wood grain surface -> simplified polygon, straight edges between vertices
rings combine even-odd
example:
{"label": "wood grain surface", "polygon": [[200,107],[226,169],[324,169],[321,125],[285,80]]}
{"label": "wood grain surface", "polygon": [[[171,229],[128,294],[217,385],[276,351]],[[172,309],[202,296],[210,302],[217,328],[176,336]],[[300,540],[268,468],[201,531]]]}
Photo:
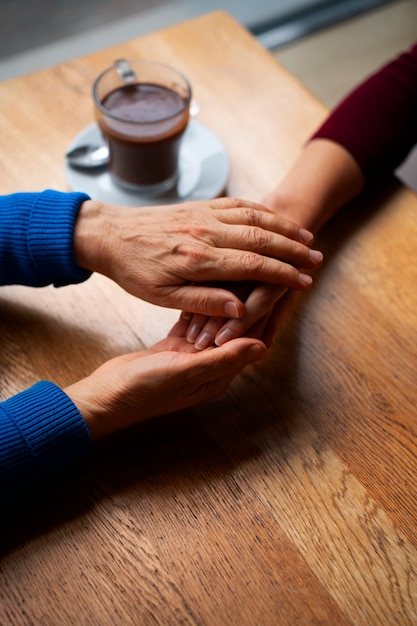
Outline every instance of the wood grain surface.
{"label": "wood grain surface", "polygon": [[[391,180],[382,190],[339,214],[318,238],[327,258],[310,293],[296,298],[265,361],[246,369],[223,398],[191,410],[151,421],[98,446],[90,462],[29,496],[19,507],[4,513],[1,521],[0,592],[0,625],[4,626],[37,625],[187,625],[202,626],[417,625],[417,428],[415,381],[417,335],[416,196]],[[177,66],[188,76],[201,110],[199,119],[217,133],[229,150],[232,167],[227,193],[259,201],[281,178],[327,111],[286,70],[225,12],[214,13],[0,85],[0,194],[53,188],[66,190],[62,157],[73,136],[93,120],[91,88],[95,76],[119,57],[156,59]],[[0,291],[0,393],[2,400],[44,377],[64,386],[85,375],[109,357],[149,345],[165,335],[178,313],[146,304],[125,293],[111,281],[97,275],[81,285],[62,288],[3,287]]]}

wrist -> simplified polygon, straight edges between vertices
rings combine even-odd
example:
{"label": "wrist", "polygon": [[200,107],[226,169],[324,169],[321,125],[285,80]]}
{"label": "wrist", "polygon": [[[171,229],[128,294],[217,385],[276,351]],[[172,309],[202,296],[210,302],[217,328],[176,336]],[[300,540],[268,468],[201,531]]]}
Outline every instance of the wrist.
{"label": "wrist", "polygon": [[106,394],[97,383],[97,381],[91,379],[91,377],[87,377],[65,388],[64,391],[74,404],[83,418],[88,428],[92,442],[109,435],[118,430],[117,425],[117,421],[112,413],[112,398],[101,397]]}
{"label": "wrist", "polygon": [[287,189],[286,185],[282,184],[265,197],[262,202],[266,207],[288,220],[295,223],[313,233],[316,233],[318,229],[316,217],[321,214],[322,208],[319,203],[306,202],[306,193],[300,197],[291,189]]}
{"label": "wrist", "polygon": [[282,182],[264,201],[269,208],[315,233],[344,205],[357,196],[361,191],[364,185],[364,178],[358,164],[349,152],[342,146],[326,139],[314,139],[309,143]]}
{"label": "wrist", "polygon": [[77,264],[81,267],[90,271],[99,271],[105,255],[105,246],[109,235],[105,217],[106,211],[106,205],[100,202],[93,200],[85,200],[81,206],[75,224],[73,240],[74,252]]}

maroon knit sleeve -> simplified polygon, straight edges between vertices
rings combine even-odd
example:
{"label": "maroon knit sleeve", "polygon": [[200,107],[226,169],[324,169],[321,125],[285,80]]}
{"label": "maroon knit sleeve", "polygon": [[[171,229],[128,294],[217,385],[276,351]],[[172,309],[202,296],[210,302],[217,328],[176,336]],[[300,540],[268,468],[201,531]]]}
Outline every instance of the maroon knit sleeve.
{"label": "maroon knit sleeve", "polygon": [[312,138],[325,138],[343,145],[356,159],[366,178],[370,178],[387,171],[393,171],[406,157],[417,141],[417,43],[407,52],[400,55],[362,83],[341,102]]}

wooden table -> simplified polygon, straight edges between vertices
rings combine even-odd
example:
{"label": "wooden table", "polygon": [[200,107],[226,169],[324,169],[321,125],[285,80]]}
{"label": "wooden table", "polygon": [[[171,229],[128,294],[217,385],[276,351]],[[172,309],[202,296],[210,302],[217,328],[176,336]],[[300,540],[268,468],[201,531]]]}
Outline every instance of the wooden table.
{"label": "wooden table", "polygon": [[[405,625],[417,623],[417,408],[415,385],[417,358],[417,264],[417,198],[396,183],[347,214],[340,214],[319,239],[328,257],[311,293],[299,299],[263,364],[245,370],[223,399],[175,416],[160,418],[97,448],[91,462],[25,502],[2,519],[0,574],[0,624],[5,625],[238,625]],[[0,193],[48,188],[66,189],[62,157],[72,137],[93,120],[91,85],[96,75],[118,57],[155,59],[176,65],[189,77],[201,109],[200,120],[218,134],[227,147],[233,164],[228,193],[258,200],[279,181],[326,110],[245,31],[224,12],[216,12],[160,32],[0,85]],[[5,398],[44,377],[66,386],[113,355],[137,349],[163,337],[178,314],[142,303],[98,275],[81,285],[59,289],[4,288],[0,289],[1,397]]]}

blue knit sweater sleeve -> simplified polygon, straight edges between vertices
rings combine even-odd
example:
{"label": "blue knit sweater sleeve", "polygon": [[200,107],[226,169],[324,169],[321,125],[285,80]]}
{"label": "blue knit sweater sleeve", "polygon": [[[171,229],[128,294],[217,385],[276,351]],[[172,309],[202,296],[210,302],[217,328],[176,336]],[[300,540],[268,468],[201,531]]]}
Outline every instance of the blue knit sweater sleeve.
{"label": "blue knit sweater sleeve", "polygon": [[91,440],[87,425],[76,407],[64,392],[54,384],[46,381],[41,381],[29,389],[16,395],[0,404],[0,506],[18,499],[31,487],[42,481],[48,480],[74,463],[80,461],[90,454]]}
{"label": "blue knit sweater sleeve", "polygon": [[[91,447],[91,437],[86,424],[78,410],[64,391],[52,383],[43,381],[0,404],[0,506],[19,498],[27,489],[40,481],[47,480],[70,465],[83,459],[89,454]],[[84,194],[47,191],[40,193],[22,193],[0,197],[0,284],[19,284],[37,287],[52,284],[56,286],[81,282],[90,276],[89,272],[77,266],[73,249],[73,234],[76,217],[83,201],[90,199]]]}
{"label": "blue knit sweater sleeve", "polygon": [[76,218],[82,202],[90,198],[83,193],[66,193],[49,190],[39,193],[20,193],[7,196],[0,196],[0,284],[5,285],[16,284],[29,285],[35,287],[45,286],[52,283],[56,286],[80,282],[89,277],[90,273],[77,265],[73,248],[73,235]]}

